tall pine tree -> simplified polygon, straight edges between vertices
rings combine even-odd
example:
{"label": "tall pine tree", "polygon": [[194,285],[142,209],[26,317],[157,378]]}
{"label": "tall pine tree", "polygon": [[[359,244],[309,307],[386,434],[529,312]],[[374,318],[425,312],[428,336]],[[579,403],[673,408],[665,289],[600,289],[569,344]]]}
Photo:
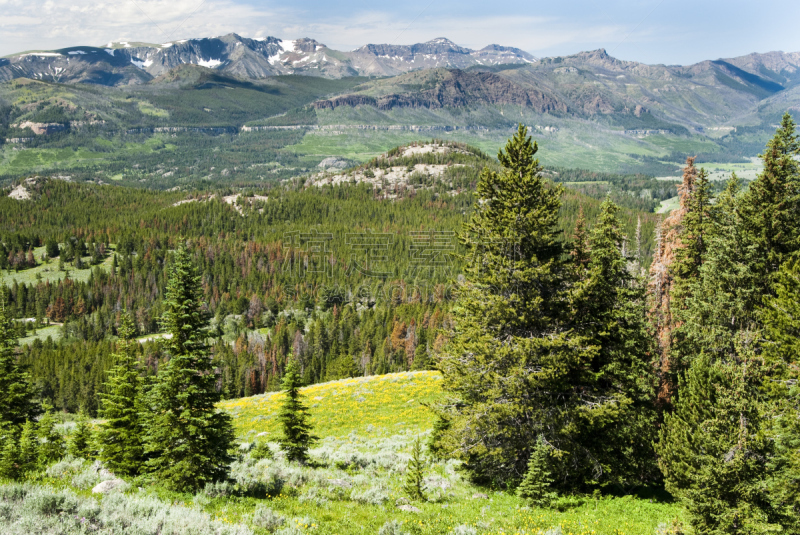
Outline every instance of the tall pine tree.
{"label": "tall pine tree", "polygon": [[279,413],[279,419],[283,429],[283,436],[280,442],[288,460],[303,463],[308,461],[308,448],[318,439],[311,432],[312,428],[308,420],[308,409],[302,401],[300,391],[301,379],[296,359],[290,357],[285,370],[282,387],[286,396]]}
{"label": "tall pine tree", "polygon": [[[576,403],[579,410],[569,429],[579,428],[581,432],[573,437],[571,464],[584,464],[585,482],[627,484],[651,481],[657,477],[652,448],[656,418],[654,407],[656,388],[656,377],[651,363],[655,348],[648,329],[645,308],[645,291],[642,281],[628,271],[629,260],[621,253],[625,239],[618,216],[619,208],[607,198],[588,241],[591,249],[586,277],[573,288],[571,295],[573,335],[584,343],[584,366],[576,368],[570,377],[573,392],[580,393]],[[603,436],[604,440],[591,440],[597,436]]]}
{"label": "tall pine tree", "polygon": [[158,376],[157,381],[147,396],[147,410],[148,426],[145,438],[145,454],[149,456],[147,467],[166,487],[179,491],[193,491],[203,487],[208,483],[226,478],[232,458],[229,450],[234,438],[230,415],[216,409],[215,405],[221,398],[215,387],[217,377],[205,345],[205,326],[209,317],[202,307],[202,291],[199,277],[185,248],[181,246],[175,253],[171,265],[164,306],[166,310],[162,321],[164,330],[171,335],[166,345],[170,360]]}
{"label": "tall pine tree", "polygon": [[111,470],[120,475],[131,476],[138,474],[144,461],[142,439],[144,430],[140,420],[142,383],[136,361],[133,321],[128,314],[123,314],[115,358],[116,365],[109,373],[105,386],[105,393],[100,394],[101,404],[99,415],[105,420],[98,431],[101,447],[100,458]]}
{"label": "tall pine tree", "polygon": [[693,528],[697,534],[757,534],[780,531],[786,520],[774,507],[766,485],[774,446],[765,432],[765,410],[763,397],[759,393],[763,378],[763,365],[747,348],[740,346],[741,356],[735,361],[722,362],[703,354],[695,359],[679,385],[680,391],[673,414],[666,414],[658,445],[659,463],[664,475],[667,490],[680,499],[686,508]]}
{"label": "tall pine tree", "polygon": [[0,288],[0,423],[7,423],[14,427],[19,428],[28,420],[36,418],[41,412],[39,404],[35,402],[36,390],[32,384],[28,372],[18,362],[15,353],[17,342],[16,330],[12,321],[6,312],[6,300],[2,288]]}
{"label": "tall pine tree", "polygon": [[800,153],[800,142],[795,131],[796,126],[788,111],[783,117],[781,124],[761,156],[764,163],[764,169],[750,186],[743,199],[742,206],[743,222],[749,238],[756,248],[755,263],[751,269],[760,276],[759,289],[763,290],[763,295],[769,295],[769,286],[771,277],[800,245],[800,164],[795,159]]}
{"label": "tall pine tree", "polygon": [[[480,175],[475,211],[461,238],[468,250],[466,274],[454,312],[455,328],[440,363],[448,400],[437,408],[450,427],[441,434],[441,445],[465,461],[465,466],[475,480],[505,486],[517,484],[528,470],[528,459],[540,436],[555,448],[561,461],[554,469],[555,487],[571,489],[612,482],[633,482],[649,476],[647,434],[636,436],[652,418],[647,404],[653,393],[652,375],[648,367],[641,289],[637,290],[625,268],[626,260],[621,253],[622,239],[613,204],[609,203],[590,241],[591,253],[584,281],[573,291],[569,286],[571,268],[565,264],[564,245],[558,238],[557,221],[562,189],[544,181],[534,155],[537,149],[522,126],[498,156],[505,169],[499,173],[486,170]],[[597,441],[602,433],[611,433],[626,440]],[[638,301],[624,302],[638,293]]]}

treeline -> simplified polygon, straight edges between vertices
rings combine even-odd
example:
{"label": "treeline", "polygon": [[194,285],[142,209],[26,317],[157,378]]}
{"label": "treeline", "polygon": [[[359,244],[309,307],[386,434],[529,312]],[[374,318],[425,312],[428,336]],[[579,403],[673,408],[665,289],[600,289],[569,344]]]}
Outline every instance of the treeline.
{"label": "treeline", "polygon": [[679,182],[677,178],[673,181],[659,180],[651,176],[639,174],[622,174],[606,173],[577,169],[553,168],[546,171],[547,175],[556,183],[568,183],[569,188],[580,192],[593,198],[602,199],[609,195],[616,204],[627,208],[649,212],[654,212],[664,200],[677,196],[677,186]]}

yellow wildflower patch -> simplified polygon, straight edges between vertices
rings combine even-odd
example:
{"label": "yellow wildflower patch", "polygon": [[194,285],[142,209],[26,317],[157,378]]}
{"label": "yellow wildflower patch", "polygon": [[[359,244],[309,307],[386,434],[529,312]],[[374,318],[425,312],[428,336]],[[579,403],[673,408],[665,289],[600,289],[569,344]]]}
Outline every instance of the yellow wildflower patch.
{"label": "yellow wildflower patch", "polygon": [[[345,379],[331,382],[312,385],[302,389],[303,400],[309,409],[315,434],[321,438],[332,436],[345,436],[354,431],[363,437],[387,431],[424,431],[432,428],[434,415],[425,405],[441,396],[441,374],[433,371],[418,371]],[[277,440],[281,435],[280,423],[277,418],[284,396],[283,392],[273,392],[247,398],[223,401],[218,405],[233,416],[237,435],[244,438],[264,433],[267,440]]]}

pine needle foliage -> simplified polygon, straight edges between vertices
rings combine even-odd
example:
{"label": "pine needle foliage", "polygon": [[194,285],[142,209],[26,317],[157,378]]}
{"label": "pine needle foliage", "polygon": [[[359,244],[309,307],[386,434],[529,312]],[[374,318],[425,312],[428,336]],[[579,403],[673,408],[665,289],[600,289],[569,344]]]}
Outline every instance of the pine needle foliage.
{"label": "pine needle foliage", "polygon": [[531,453],[526,474],[516,491],[517,496],[524,499],[536,507],[548,507],[558,495],[553,491],[551,486],[553,482],[552,473],[549,467],[549,447],[545,444],[544,439],[540,437],[537,442]]}
{"label": "pine needle foliage", "polygon": [[762,277],[761,288],[770,283],[770,275],[775,273],[787,259],[789,255],[800,247],[800,163],[795,159],[800,153],[800,141],[796,132],[796,126],[788,111],[783,117],[780,125],[761,157],[764,163],[764,169],[750,186],[744,197],[742,206],[745,228],[757,251],[754,269]]}
{"label": "pine needle foliage", "polygon": [[44,406],[45,413],[38,422],[37,431],[40,444],[38,450],[38,462],[40,467],[45,467],[60,460],[64,456],[65,450],[65,444],[62,436],[55,428],[56,423],[54,415],[52,411],[52,407]]}
{"label": "pine needle foliage", "polygon": [[[448,400],[437,408],[450,425],[441,442],[448,451],[462,459],[473,481],[505,487],[516,486],[526,473],[531,452],[541,434],[559,453],[555,487],[571,491],[600,484],[640,482],[653,476],[652,454],[647,460],[653,423],[652,400],[655,384],[649,360],[642,290],[628,272],[621,250],[623,239],[615,205],[608,200],[588,243],[590,251],[579,283],[556,227],[562,189],[543,180],[536,154],[537,148],[522,126],[497,157],[505,168],[500,173],[486,169],[481,173],[474,212],[461,237],[466,247],[466,280],[459,286],[451,339],[439,363]],[[615,438],[599,442],[595,437],[608,435]]]}
{"label": "pine needle foliage", "polygon": [[94,444],[94,433],[85,412],[81,412],[77,422],[75,428],[70,435],[67,444],[67,453],[74,457],[87,459],[91,457]]}
{"label": "pine needle foliage", "polygon": [[39,464],[40,446],[37,427],[35,421],[27,420],[23,426],[20,434],[19,443],[19,473],[23,474],[37,469]]}
{"label": "pine needle foliage", "polygon": [[208,483],[226,479],[232,457],[229,452],[234,439],[231,417],[214,406],[221,398],[216,389],[217,377],[205,345],[205,326],[209,318],[202,306],[202,290],[199,277],[185,248],[181,246],[175,253],[172,261],[166,292],[163,327],[171,336],[166,345],[170,360],[160,373],[146,400],[148,413],[142,416],[149,419],[145,443],[146,466],[168,489],[184,492],[203,488]]}
{"label": "pine needle foliage", "polygon": [[6,312],[4,291],[0,288],[0,423],[7,423],[17,428],[21,427],[26,421],[35,419],[41,412],[40,406],[35,400],[37,392],[31,381],[27,370],[17,362],[15,351],[17,344],[17,335],[13,322]]}
{"label": "pine needle foliage", "polygon": [[105,386],[105,393],[101,394],[101,407],[98,415],[106,421],[100,427],[98,435],[102,448],[100,454],[101,460],[115,473],[126,476],[134,476],[138,474],[144,460],[142,438],[144,431],[140,421],[142,383],[137,366],[135,353],[134,328],[132,320],[128,314],[123,314],[121,321],[115,358],[116,366],[110,370]]}
{"label": "pine needle foliage", "polygon": [[404,491],[412,500],[425,501],[423,489],[424,481],[424,461],[422,457],[422,449],[419,437],[417,437],[412,447],[411,455],[406,470],[406,479],[403,486]]}
{"label": "pine needle foliage", "polygon": [[282,387],[285,395],[285,399],[281,407],[278,418],[282,425],[283,436],[280,442],[281,447],[289,461],[295,461],[303,464],[308,461],[308,449],[318,438],[312,434],[312,427],[309,421],[308,409],[302,400],[300,389],[302,382],[296,359],[290,358],[287,364],[283,380]]}
{"label": "pine needle foliage", "polygon": [[15,480],[20,476],[20,462],[19,439],[13,427],[6,425],[0,432],[0,470],[0,478]]}
{"label": "pine needle foliage", "polygon": [[763,400],[758,391],[763,378],[763,368],[758,359],[746,355],[738,362],[722,363],[702,354],[692,364],[680,385],[680,394],[673,414],[666,414],[658,445],[659,463],[664,475],[667,490],[683,502],[690,516],[690,521],[697,534],[756,534],[780,530],[781,518],[774,508],[765,483],[768,477],[768,463],[773,454],[773,443],[765,433],[765,416]]}

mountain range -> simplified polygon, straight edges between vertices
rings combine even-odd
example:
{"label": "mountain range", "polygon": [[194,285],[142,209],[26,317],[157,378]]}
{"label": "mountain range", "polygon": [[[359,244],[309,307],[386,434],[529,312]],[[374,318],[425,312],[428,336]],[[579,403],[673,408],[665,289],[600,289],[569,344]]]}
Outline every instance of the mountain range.
{"label": "mountain range", "polygon": [[476,65],[524,64],[536,62],[536,58],[520,49],[495,45],[476,50],[460,47],[448,39],[440,38],[411,46],[370,44],[349,52],[336,51],[312,39],[283,40],[273,37],[249,39],[233,33],[222,37],[182,40],[158,45],[127,42],[108,43],[105,47],[80,46],[48,51],[32,51],[0,58],[0,81],[22,77],[64,83],[80,82],[114,86],[145,83],[181,65],[192,64],[214,69],[240,78],[257,79],[275,75],[302,74],[335,78],[350,76],[394,75],[414,70],[439,67],[466,68]]}
{"label": "mountain range", "polygon": [[[348,52],[337,51],[311,39],[282,40],[272,37],[250,39],[231,34],[222,37],[184,40],[156,45],[132,42],[109,43],[102,47],[79,46],[49,51],[32,51],[0,58],[0,137],[5,133],[6,148],[0,164],[0,174],[64,165],[58,162],[80,160],[80,153],[55,152],[33,158],[36,147],[83,146],[93,135],[151,135],[155,144],[181,132],[262,134],[281,147],[281,157],[303,159],[303,169],[331,156],[365,160],[398,144],[442,133],[492,152],[520,122],[534,130],[551,166],[671,175],[688,155],[698,155],[701,162],[742,163],[757,155],[786,110],[800,115],[800,52],[772,52],[704,61],[691,65],[652,65],[615,58],[602,49],[565,56],[538,58],[518,49],[492,44],[478,51],[462,47],[444,38],[407,46],[370,44]],[[107,151],[126,151],[129,146],[96,144],[93,157],[106,159]]]}

